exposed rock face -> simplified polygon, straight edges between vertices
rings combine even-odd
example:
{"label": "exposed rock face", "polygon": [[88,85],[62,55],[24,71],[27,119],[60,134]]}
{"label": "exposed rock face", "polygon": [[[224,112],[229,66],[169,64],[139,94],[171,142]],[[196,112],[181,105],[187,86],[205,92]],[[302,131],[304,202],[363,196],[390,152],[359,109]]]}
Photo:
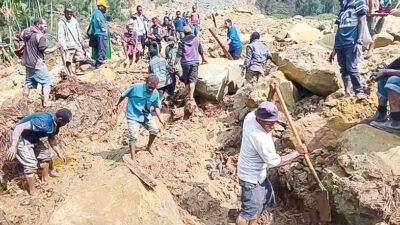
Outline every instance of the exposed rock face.
{"label": "exposed rock face", "polygon": [[325,48],[317,44],[300,44],[295,46],[287,48],[281,52],[273,54],[273,60],[279,67],[279,68],[286,76],[290,80],[296,81],[305,88],[314,93],[321,96],[327,96],[337,91],[341,86],[341,80],[339,76],[339,71],[337,65],[332,65],[327,62],[327,58],[329,57],[329,51]]}
{"label": "exposed rock face", "polygon": [[382,173],[389,175],[393,175],[397,176],[400,175],[400,137],[390,134],[367,125],[359,125],[345,132],[340,143],[340,149],[345,153],[339,157],[339,164],[345,169],[347,173],[352,174],[357,173],[372,176],[371,172],[378,175]]}
{"label": "exposed rock face", "polygon": [[399,217],[396,205],[399,204],[399,195],[395,191],[399,183],[393,180],[400,174],[400,169],[399,165],[400,159],[400,137],[384,132],[367,125],[358,125],[344,132],[338,143],[340,152],[337,158],[339,164],[327,169],[327,175],[324,179],[332,193],[334,204],[337,212],[345,224],[355,225],[357,224],[374,225],[384,220],[389,221],[389,224],[397,224]]}
{"label": "exposed rock face", "polygon": [[127,168],[123,167],[119,167],[112,170],[107,170],[99,172],[95,175],[86,179],[80,187],[86,187],[80,190],[71,190],[71,195],[67,197],[65,202],[52,214],[49,221],[48,225],[72,225],[78,224],[82,225],[97,224],[101,225],[114,224],[133,224],[152,225],[156,224],[171,225],[183,225],[176,204],[167,189],[163,185],[159,183],[155,191],[147,190],[135,175],[131,174]]}
{"label": "exposed rock face", "polygon": [[295,43],[299,43],[310,42],[319,40],[323,38],[323,33],[319,30],[311,26],[306,23],[298,23],[300,24],[295,24],[289,31],[287,35],[287,37],[292,39]]}

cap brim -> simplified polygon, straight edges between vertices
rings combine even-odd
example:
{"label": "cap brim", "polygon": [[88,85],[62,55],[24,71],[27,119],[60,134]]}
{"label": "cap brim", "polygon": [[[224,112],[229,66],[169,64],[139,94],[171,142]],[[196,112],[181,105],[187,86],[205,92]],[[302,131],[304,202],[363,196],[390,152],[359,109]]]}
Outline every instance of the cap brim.
{"label": "cap brim", "polygon": [[106,4],[102,4],[104,3],[100,4],[97,6],[102,6],[106,8],[109,8],[110,6]]}
{"label": "cap brim", "polygon": [[256,109],[255,114],[257,119],[268,122],[278,122],[280,119],[279,113],[278,112],[278,116],[274,118],[271,118],[265,119],[260,116],[257,110]]}
{"label": "cap brim", "polygon": [[174,44],[174,41],[168,41],[168,45]]}

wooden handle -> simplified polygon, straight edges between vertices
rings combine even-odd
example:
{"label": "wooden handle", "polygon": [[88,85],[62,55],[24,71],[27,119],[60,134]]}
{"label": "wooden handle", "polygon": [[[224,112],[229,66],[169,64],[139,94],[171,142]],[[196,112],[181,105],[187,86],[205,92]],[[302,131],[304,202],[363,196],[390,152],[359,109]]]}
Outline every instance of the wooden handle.
{"label": "wooden handle", "polygon": [[[280,90],[279,87],[276,90],[279,100],[281,103],[284,114],[286,117],[288,121],[289,125],[291,129],[294,134],[297,145],[299,146],[303,144],[301,139],[298,133],[291,116],[288,110]],[[308,154],[305,154],[304,157],[306,161],[307,165],[313,174],[318,184],[322,190],[326,190],[318,176],[310,159]]]}
{"label": "wooden handle", "polygon": [[225,55],[229,60],[233,60],[232,56],[230,54],[222,43],[219,39],[217,35],[213,29],[211,28],[208,29],[219,45],[222,49]]}

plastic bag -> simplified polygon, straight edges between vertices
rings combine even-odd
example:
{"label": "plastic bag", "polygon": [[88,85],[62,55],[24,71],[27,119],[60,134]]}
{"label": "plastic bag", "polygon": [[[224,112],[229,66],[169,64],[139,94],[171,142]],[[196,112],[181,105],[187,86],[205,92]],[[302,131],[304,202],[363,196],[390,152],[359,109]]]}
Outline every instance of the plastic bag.
{"label": "plastic bag", "polygon": [[366,16],[364,20],[365,25],[364,30],[361,37],[362,37],[363,43],[366,47],[367,46],[373,42],[371,35],[368,28],[367,29],[367,25]]}

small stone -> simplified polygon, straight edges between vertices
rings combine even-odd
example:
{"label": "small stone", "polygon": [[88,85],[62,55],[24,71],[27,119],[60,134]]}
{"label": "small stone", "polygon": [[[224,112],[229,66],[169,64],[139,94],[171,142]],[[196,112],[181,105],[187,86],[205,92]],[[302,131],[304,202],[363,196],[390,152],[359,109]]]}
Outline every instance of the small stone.
{"label": "small stone", "polygon": [[302,170],[304,167],[301,163],[297,162],[296,162],[292,164],[292,168],[293,167],[298,170]]}
{"label": "small stone", "polygon": [[366,181],[365,178],[360,175],[355,175],[350,178],[352,181],[363,183]]}
{"label": "small stone", "polygon": [[302,173],[297,176],[300,181],[302,182],[306,182],[307,180],[308,174],[305,172]]}

